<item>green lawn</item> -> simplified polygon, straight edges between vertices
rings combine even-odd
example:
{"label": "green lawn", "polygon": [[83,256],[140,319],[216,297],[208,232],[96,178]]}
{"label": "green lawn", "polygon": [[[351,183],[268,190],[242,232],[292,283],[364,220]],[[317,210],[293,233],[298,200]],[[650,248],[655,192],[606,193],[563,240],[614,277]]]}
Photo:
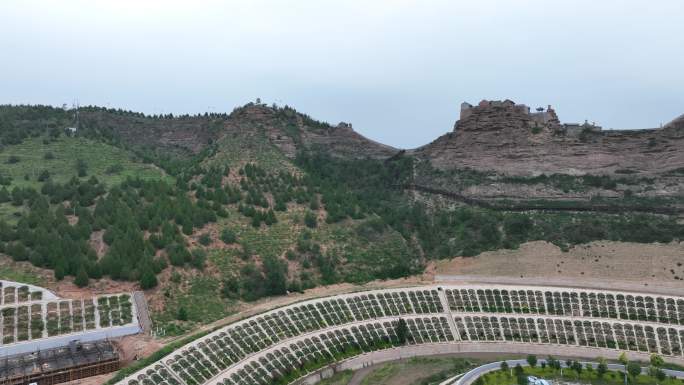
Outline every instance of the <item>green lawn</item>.
{"label": "green lawn", "polygon": [[[575,371],[564,369],[563,372],[564,376],[560,377],[560,372],[549,368],[535,367],[537,368],[525,368],[525,374],[547,379],[563,379],[567,381],[572,381],[584,384],[609,385],[623,385],[624,381],[623,372],[610,371],[603,376],[603,378],[599,379],[596,370],[588,371],[584,368],[579,376]],[[515,377],[510,375],[510,371],[505,373],[498,371],[484,375],[483,377],[485,385],[516,385],[517,381]],[[652,377],[644,375],[640,375],[635,379],[630,379],[629,384],[648,385],[680,385],[684,383],[682,380],[667,379],[664,381],[658,381]]]}

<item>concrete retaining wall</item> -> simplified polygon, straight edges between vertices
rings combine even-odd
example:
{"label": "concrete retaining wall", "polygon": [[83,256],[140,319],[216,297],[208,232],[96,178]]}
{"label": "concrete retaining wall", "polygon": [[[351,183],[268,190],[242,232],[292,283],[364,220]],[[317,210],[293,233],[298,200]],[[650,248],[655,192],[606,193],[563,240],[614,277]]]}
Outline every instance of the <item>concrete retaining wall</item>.
{"label": "concrete retaining wall", "polygon": [[29,341],[8,345],[3,345],[0,349],[3,356],[28,353],[51,348],[55,348],[69,345],[71,341],[86,342],[110,339],[140,333],[141,329],[137,322],[136,324],[105,329],[87,331],[82,333],[64,335],[40,339],[33,341]]}

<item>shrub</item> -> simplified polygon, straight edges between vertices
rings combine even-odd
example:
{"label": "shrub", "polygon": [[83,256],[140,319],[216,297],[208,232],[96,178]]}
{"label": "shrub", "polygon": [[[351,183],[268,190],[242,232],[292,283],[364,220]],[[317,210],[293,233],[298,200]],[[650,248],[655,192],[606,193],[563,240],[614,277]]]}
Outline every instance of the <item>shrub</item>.
{"label": "shrub", "polygon": [[192,254],[192,258],[191,265],[197,269],[199,270],[203,270],[205,266],[206,257],[206,253],[204,250],[197,248],[199,249],[194,249],[191,254]]}
{"label": "shrub", "polygon": [[20,160],[20,158],[19,157],[15,155],[10,155],[12,156],[9,156],[6,162],[9,164],[15,164],[19,162]]}
{"label": "shrub", "polygon": [[85,269],[82,265],[74,280],[74,282],[77,286],[82,288],[83,287],[87,286],[89,282],[89,279]]}
{"label": "shrub", "polygon": [[318,227],[317,226],[317,220],[316,216],[313,212],[309,211],[306,212],[305,216],[304,221],[307,227],[312,228]]}
{"label": "shrub", "polygon": [[79,177],[83,177],[87,176],[87,163],[82,159],[77,159],[76,164],[76,168],[78,176]]}
{"label": "shrub", "polygon": [[117,174],[123,171],[124,169],[122,165],[117,163],[118,164],[111,165],[105,170],[106,174]]}
{"label": "shrub", "polygon": [[50,178],[50,174],[48,170],[42,170],[37,179],[39,182],[43,182],[48,180]]}
{"label": "shrub", "polygon": [[150,289],[157,286],[158,282],[156,277],[154,273],[149,269],[145,269],[142,273],[140,279],[140,285],[143,290]]}
{"label": "shrub", "polygon": [[211,239],[209,234],[207,233],[203,233],[199,238],[199,243],[205,246],[207,246],[211,243]]}
{"label": "shrub", "polygon": [[187,312],[185,308],[181,306],[178,310],[177,314],[176,316],[177,320],[183,321],[187,321],[188,320],[188,316]]}
{"label": "shrub", "polygon": [[223,242],[227,244],[231,244],[236,242],[236,237],[235,233],[231,230],[227,228],[226,228],[222,230],[221,235],[220,237]]}
{"label": "shrub", "polygon": [[174,283],[178,284],[181,282],[182,278],[181,274],[176,271],[173,271],[171,275],[170,280]]}

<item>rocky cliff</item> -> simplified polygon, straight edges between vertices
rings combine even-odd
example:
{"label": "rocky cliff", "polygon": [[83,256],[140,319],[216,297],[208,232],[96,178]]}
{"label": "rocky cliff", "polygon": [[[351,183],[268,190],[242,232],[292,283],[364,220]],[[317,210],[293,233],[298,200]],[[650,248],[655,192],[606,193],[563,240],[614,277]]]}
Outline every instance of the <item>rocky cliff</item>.
{"label": "rocky cliff", "polygon": [[263,105],[249,104],[235,110],[226,121],[224,135],[239,135],[248,132],[260,135],[265,135],[268,140],[288,157],[293,158],[300,149],[307,148],[312,149],[319,148],[334,156],[352,158],[388,158],[399,151],[395,148],[375,142],[355,132],[349,123],[341,123],[335,126],[315,120],[288,107],[276,108]]}
{"label": "rocky cliff", "polygon": [[456,123],[454,131],[444,135],[427,145],[412,151],[415,156],[428,161],[439,169],[469,168],[485,171],[493,171],[509,175],[570,174],[575,175],[588,174],[610,174],[620,171],[633,173],[656,174],[684,167],[684,119],[676,120],[663,129],[649,130],[627,130],[595,131],[588,128],[576,136],[568,134],[556,118],[542,124],[535,121],[531,115],[513,106],[500,105],[481,108]]}

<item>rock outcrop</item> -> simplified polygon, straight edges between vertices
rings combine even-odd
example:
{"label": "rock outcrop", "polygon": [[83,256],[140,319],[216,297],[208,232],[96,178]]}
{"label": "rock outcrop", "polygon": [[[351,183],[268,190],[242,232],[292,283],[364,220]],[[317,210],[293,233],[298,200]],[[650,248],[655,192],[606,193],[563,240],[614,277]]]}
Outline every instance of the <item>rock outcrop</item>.
{"label": "rock outcrop", "polygon": [[343,122],[335,126],[315,120],[290,108],[275,108],[262,105],[250,104],[234,111],[226,122],[225,134],[244,133],[248,131],[257,132],[266,136],[270,142],[280,149],[287,156],[293,158],[299,149],[306,148],[320,148],[334,156],[350,158],[386,158],[395,154],[400,150],[371,140],[354,131],[351,124]]}
{"label": "rock outcrop", "polygon": [[288,157],[294,157],[300,148],[321,148],[335,156],[354,158],[387,158],[399,152],[395,148],[375,142],[355,132],[350,124],[344,123],[334,126],[313,119],[288,107],[273,107],[260,104],[250,103],[234,110],[230,115],[222,114],[175,117],[151,117],[133,113],[122,113],[112,110],[99,109],[81,112],[82,126],[103,132],[110,132],[130,146],[156,148],[180,154],[190,155],[199,153],[210,144],[227,136],[263,136]]}
{"label": "rock outcrop", "polygon": [[454,131],[444,135],[427,145],[410,152],[423,160],[429,160],[432,165],[443,170],[469,168],[511,175],[533,175],[558,173],[571,174],[611,174],[617,171],[631,170],[636,173],[655,174],[684,167],[684,122],[679,118],[663,129],[643,130],[620,130],[600,131],[586,128],[577,136],[567,134],[565,126],[561,125],[554,111],[550,108],[545,119],[538,119],[515,103],[497,102],[497,104],[476,106],[455,124]]}

